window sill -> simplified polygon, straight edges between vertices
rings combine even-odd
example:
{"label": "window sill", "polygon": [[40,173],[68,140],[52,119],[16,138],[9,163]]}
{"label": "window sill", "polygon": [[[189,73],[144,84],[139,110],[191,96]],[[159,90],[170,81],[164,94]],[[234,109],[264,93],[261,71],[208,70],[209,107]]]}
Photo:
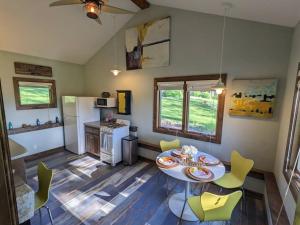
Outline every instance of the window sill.
{"label": "window sill", "polygon": [[155,127],[154,129],[153,127],[153,132],[165,134],[183,137],[185,138],[197,140],[201,141],[214,143],[217,144],[221,144],[221,137],[217,138],[216,136],[213,136],[201,134],[189,132],[184,132],[179,130],[162,128],[160,127]]}

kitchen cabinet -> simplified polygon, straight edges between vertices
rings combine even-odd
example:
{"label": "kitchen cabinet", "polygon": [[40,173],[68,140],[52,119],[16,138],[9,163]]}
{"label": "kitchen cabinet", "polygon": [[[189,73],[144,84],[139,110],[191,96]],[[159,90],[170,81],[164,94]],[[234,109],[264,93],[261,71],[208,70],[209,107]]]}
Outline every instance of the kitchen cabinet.
{"label": "kitchen cabinet", "polygon": [[98,128],[87,126],[85,126],[85,144],[86,152],[90,153],[97,156],[100,156],[100,129]]}

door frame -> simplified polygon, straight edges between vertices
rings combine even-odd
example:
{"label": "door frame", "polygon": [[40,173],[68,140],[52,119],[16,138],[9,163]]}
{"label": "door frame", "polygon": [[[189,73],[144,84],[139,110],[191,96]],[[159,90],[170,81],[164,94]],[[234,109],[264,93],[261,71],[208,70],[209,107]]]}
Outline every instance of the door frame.
{"label": "door frame", "polygon": [[0,192],[1,196],[0,205],[1,210],[0,217],[0,224],[15,225],[19,225],[17,207],[15,189],[12,169],[10,152],[8,138],[6,122],[5,115],[3,98],[2,94],[1,79],[0,81],[0,129],[1,133],[0,134]]}

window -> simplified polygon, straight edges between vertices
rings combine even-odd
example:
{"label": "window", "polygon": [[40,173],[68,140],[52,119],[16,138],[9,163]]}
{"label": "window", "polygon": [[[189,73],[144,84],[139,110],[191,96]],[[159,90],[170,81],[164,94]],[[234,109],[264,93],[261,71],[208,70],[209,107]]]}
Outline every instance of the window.
{"label": "window", "polygon": [[16,105],[17,110],[30,109],[53,108],[57,107],[56,99],[56,95],[55,80],[36,79],[30,78],[25,78],[13,77],[15,95]]}
{"label": "window", "polygon": [[294,98],[293,100],[293,104],[290,122],[289,131],[287,142],[285,160],[283,173],[288,183],[290,179],[294,168],[295,166],[295,173],[291,183],[291,190],[293,194],[294,197],[297,198],[297,195],[300,189],[300,160],[296,159],[299,152],[300,142],[300,86],[300,74],[299,74],[296,81]]}
{"label": "window", "polygon": [[[219,75],[203,75],[199,76],[171,77],[154,79],[154,110],[153,131],[156,132],[175,135],[210,142],[221,143],[222,125],[224,108],[225,94],[217,95],[216,93],[212,88],[217,82],[219,78]],[[227,82],[225,73],[222,77],[223,83]]]}

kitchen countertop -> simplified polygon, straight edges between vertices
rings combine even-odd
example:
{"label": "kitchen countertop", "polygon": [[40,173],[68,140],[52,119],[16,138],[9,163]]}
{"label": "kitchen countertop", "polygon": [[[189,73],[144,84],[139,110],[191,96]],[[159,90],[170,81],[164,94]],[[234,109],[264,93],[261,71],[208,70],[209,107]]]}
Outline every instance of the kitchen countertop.
{"label": "kitchen countertop", "polygon": [[21,145],[11,139],[9,139],[9,143],[11,158],[13,160],[18,158],[27,152],[27,150]]}
{"label": "kitchen countertop", "polygon": [[89,122],[85,123],[85,125],[90,127],[99,128],[99,130],[101,126],[101,122],[99,121],[95,121],[93,122]]}
{"label": "kitchen countertop", "polygon": [[[111,125],[112,123],[113,125],[114,123],[101,121],[102,122],[98,121],[93,121],[95,122],[89,122],[85,123],[85,125],[91,127],[100,129],[100,127],[108,126],[108,128],[110,124]],[[119,128],[120,128],[128,125],[125,124],[115,123],[115,124],[117,124],[120,126],[116,127],[110,127],[114,129]]]}

